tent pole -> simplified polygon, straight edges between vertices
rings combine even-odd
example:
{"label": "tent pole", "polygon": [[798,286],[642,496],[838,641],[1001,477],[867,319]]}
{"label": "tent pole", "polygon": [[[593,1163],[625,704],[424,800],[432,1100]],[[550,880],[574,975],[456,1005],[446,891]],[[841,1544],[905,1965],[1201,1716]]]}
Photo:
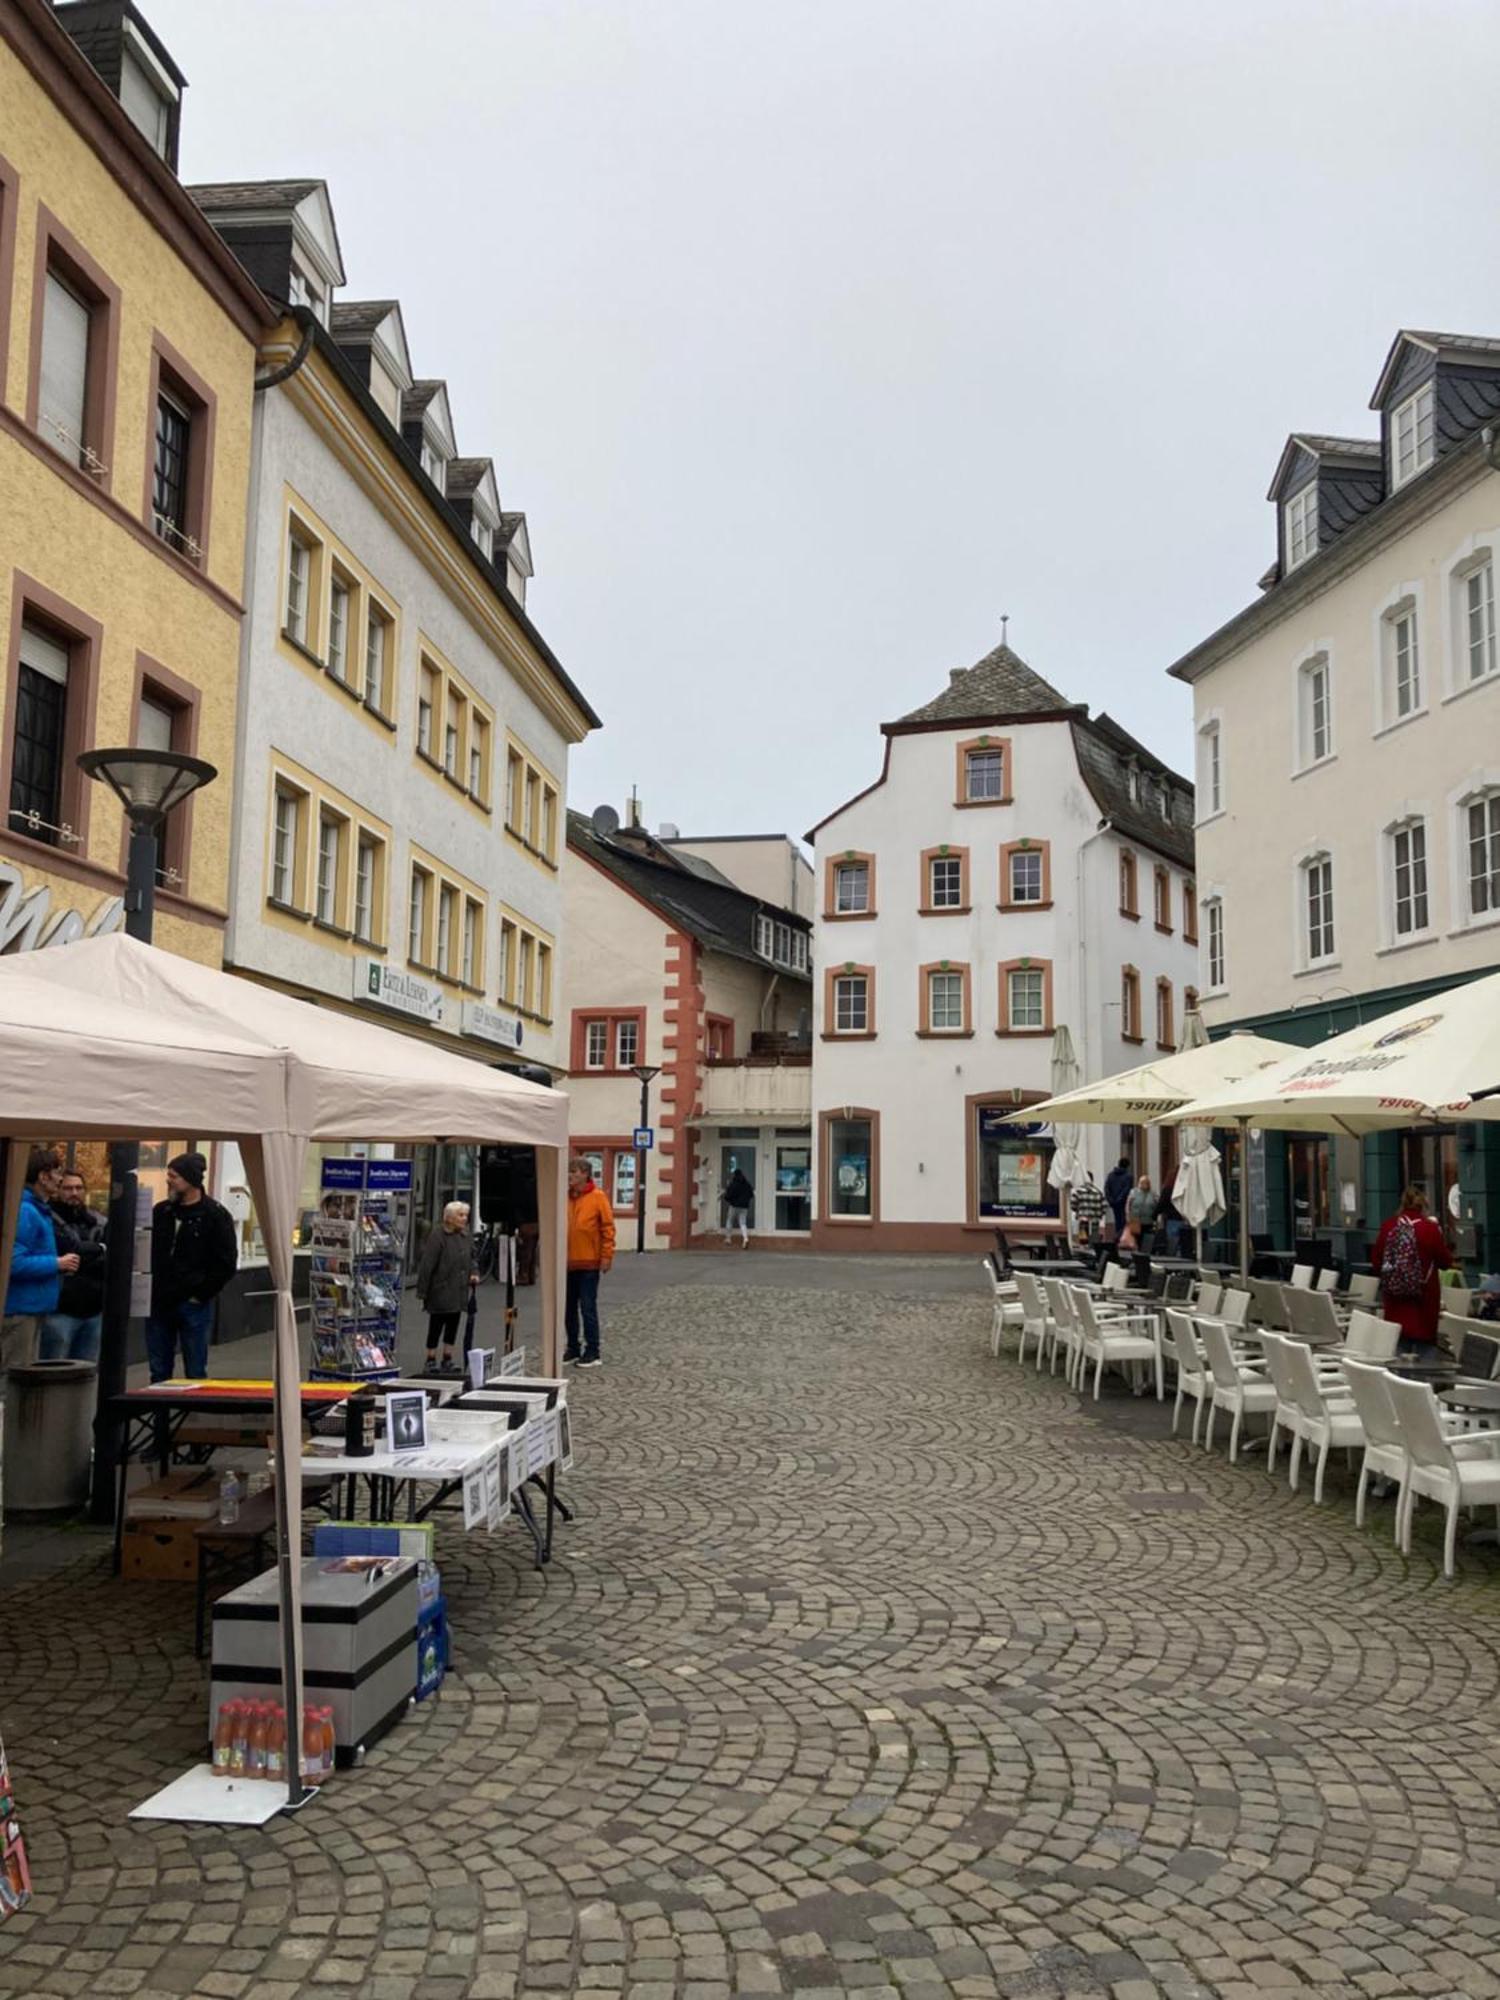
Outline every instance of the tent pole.
{"label": "tent pole", "polygon": [[1240,1172],[1239,1257],[1240,1277],[1248,1280],[1250,1255],[1249,1198],[1248,1118],[1241,1117],[1238,1121],[1240,1143],[1239,1148]]}

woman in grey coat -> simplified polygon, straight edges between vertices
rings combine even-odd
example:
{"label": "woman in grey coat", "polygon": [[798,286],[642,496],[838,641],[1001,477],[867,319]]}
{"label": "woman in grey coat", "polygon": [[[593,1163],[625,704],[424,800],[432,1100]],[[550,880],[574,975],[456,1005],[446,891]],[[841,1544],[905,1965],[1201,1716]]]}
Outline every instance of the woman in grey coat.
{"label": "woman in grey coat", "polygon": [[459,1320],[466,1307],[471,1289],[478,1283],[473,1240],[469,1227],[470,1208],[466,1203],[452,1202],[444,1208],[441,1227],[430,1231],[423,1248],[416,1276],[417,1297],[428,1313],[425,1360],[429,1370],[437,1364],[437,1347],[442,1343],[441,1367],[451,1369],[455,1366],[454,1351]]}

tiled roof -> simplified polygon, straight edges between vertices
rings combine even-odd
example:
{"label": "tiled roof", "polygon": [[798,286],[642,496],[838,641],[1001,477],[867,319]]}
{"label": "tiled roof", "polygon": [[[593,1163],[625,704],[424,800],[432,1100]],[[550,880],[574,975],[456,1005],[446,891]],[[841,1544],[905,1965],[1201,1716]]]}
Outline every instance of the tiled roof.
{"label": "tiled roof", "polygon": [[497,543],[502,546],[508,545],[516,533],[526,522],[525,511],[502,511],[500,525],[497,534]]}
{"label": "tiled roof", "polygon": [[[567,812],[567,843],[706,947],[767,967],[770,963],[755,950],[755,917],[762,911],[804,933],[811,932],[807,920],[702,872],[701,868],[642,831],[601,839],[585,814]],[[776,968],[783,978],[807,978],[780,965]]]}
{"label": "tiled roof", "polygon": [[1382,448],[1379,440],[1341,437],[1309,433],[1293,433],[1293,440],[1318,456],[1345,456],[1376,460],[1380,460]]}
{"label": "tiled roof", "polygon": [[1076,706],[1038,674],[1003,642],[969,669],[952,671],[948,687],[935,699],[899,718],[899,724],[997,719],[1004,716],[1065,711]]}
{"label": "tiled roof", "polygon": [[398,308],[398,301],[394,300],[334,302],[330,310],[330,328],[336,339],[368,337]]}
{"label": "tiled roof", "polygon": [[424,412],[435,396],[446,390],[446,382],[440,379],[424,379],[413,382],[411,387],[403,392],[403,414],[419,414]]}
{"label": "tiled roof", "polygon": [[274,208],[294,209],[323,183],[317,179],[304,179],[204,184],[191,185],[186,190],[201,209],[219,212],[238,210],[253,212]]}
{"label": "tiled roof", "polygon": [[446,472],[446,488],[450,497],[462,497],[475,491],[483,481],[486,473],[492,471],[493,461],[486,457],[465,458],[456,456],[448,461]]}
{"label": "tiled roof", "polygon": [[[1092,720],[1080,716],[1071,723],[1079,769],[1101,812],[1121,833],[1190,870],[1194,865],[1193,788],[1105,713]],[[1141,776],[1137,798],[1130,795],[1129,766],[1134,762]],[[1170,802],[1170,819],[1162,819],[1159,800],[1164,785]]]}

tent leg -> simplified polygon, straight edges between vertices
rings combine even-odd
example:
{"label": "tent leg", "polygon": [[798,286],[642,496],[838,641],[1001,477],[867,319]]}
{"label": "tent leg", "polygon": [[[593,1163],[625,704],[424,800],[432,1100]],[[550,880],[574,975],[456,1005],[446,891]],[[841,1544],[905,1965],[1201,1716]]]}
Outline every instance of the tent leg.
{"label": "tent leg", "polygon": [[1249,1167],[1248,1148],[1249,1120],[1241,1117],[1237,1122],[1239,1127],[1240,1187],[1239,1247],[1239,1267],[1242,1280],[1248,1279],[1250,1256],[1249,1198]]}

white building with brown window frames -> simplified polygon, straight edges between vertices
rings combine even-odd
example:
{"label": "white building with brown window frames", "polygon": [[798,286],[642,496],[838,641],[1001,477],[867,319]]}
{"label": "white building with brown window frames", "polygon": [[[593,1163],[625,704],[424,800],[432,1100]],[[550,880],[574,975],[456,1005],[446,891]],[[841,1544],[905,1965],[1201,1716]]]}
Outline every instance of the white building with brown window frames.
{"label": "white building with brown window frames", "polygon": [[[1191,788],[1107,716],[1089,717],[1003,645],[951,681],[937,699],[886,726],[881,777],[811,831],[821,903],[814,933],[814,1247],[907,1250],[986,1248],[997,1221],[1019,1237],[1054,1221],[1058,1198],[1047,1185],[1051,1135],[1027,1122],[1024,1109],[1049,1094],[1053,1029],[1068,1024],[1085,1075],[1106,1075],[1176,1043],[1183,1008],[1192,1002],[1197,960]],[[1084,1156],[1099,1178],[1123,1149],[1155,1176],[1171,1170],[1173,1140],[1136,1129],[1086,1128]]]}
{"label": "white building with brown window frames", "polygon": [[[522,519],[504,514],[491,461],[458,457],[447,386],[415,377],[397,301],[341,302],[344,266],[327,187],[317,180],[198,187],[199,206],[286,316],[261,346],[262,386],[255,397],[250,556],[240,678],[236,816],[226,963],[234,971],[334,1008],[362,1013],[486,1063],[565,1066],[557,1025],[562,819],[568,750],[598,721],[525,612],[531,558]],[[470,1148],[445,1148],[423,1167],[418,1206],[427,1211],[475,1186]]]}
{"label": "white building with brown window frames", "polygon": [[[759,1243],[775,1248],[805,1247],[810,1224],[810,927],[806,918],[756,892],[794,880],[794,844],[777,835],[746,842],[680,842],[675,827],[656,837],[638,823],[620,826],[603,814],[569,815],[564,880],[571,1140],[612,1200],[623,1241],[636,1241],[644,1206],[646,1248],[679,1248],[722,1240],[721,1191],[737,1168],[756,1190],[749,1225]],[[641,1081],[631,1073],[640,1064],[660,1071],[649,1084],[648,1113],[654,1136],[642,1183],[634,1137],[641,1115]]]}

